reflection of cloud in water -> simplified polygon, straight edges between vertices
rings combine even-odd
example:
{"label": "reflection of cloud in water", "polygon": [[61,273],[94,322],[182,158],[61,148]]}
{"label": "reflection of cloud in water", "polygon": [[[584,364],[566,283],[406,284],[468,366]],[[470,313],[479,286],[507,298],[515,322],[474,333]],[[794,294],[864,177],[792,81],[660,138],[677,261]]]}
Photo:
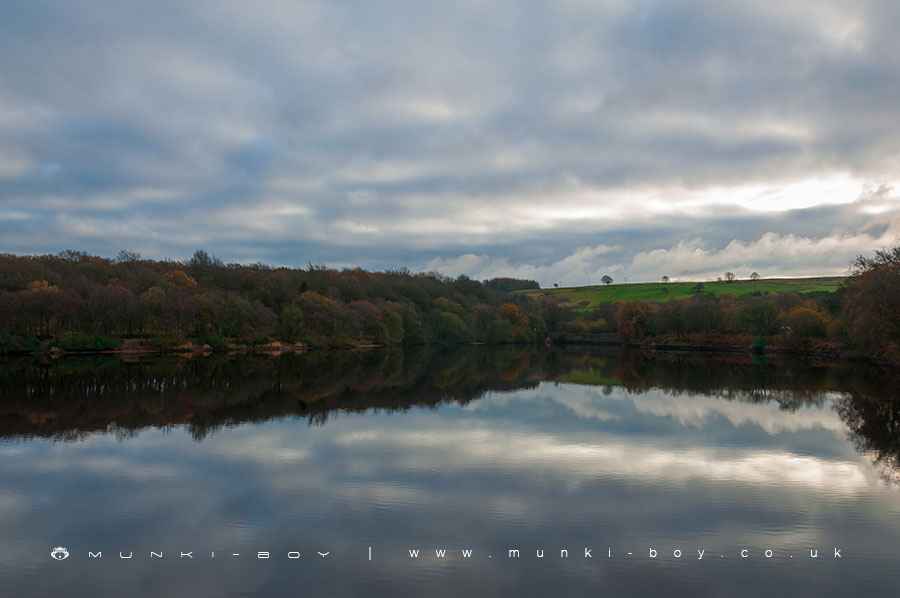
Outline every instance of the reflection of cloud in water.
{"label": "reflection of cloud in water", "polygon": [[[598,404],[592,387],[573,385],[562,385],[542,382],[537,388],[520,390],[510,393],[488,393],[482,400],[468,404],[462,409],[472,412],[476,412],[494,409],[500,405],[504,406],[524,401],[549,400],[564,407],[580,419],[608,422],[621,420],[621,416],[610,412]],[[552,392],[548,392],[548,388],[552,388]]]}
{"label": "reflection of cloud in water", "polygon": [[369,505],[398,507],[396,506],[423,504],[432,498],[430,494],[421,489],[394,484],[378,482],[364,482],[341,485],[336,491],[336,495],[344,500]]}
{"label": "reflection of cloud in water", "polygon": [[0,521],[6,521],[11,520],[21,513],[25,511],[27,506],[25,499],[21,496],[8,491],[0,491]]}
{"label": "reflection of cloud in water", "polygon": [[462,469],[493,469],[557,473],[572,481],[602,478],[633,478],[645,481],[682,484],[693,480],[773,486],[789,486],[831,493],[856,493],[880,481],[866,461],[832,461],[784,452],[745,449],[701,448],[670,450],[638,441],[630,442],[617,437],[609,437],[594,443],[569,442],[557,436],[530,432],[520,434],[498,433],[490,429],[449,430],[439,429],[429,430],[421,429],[415,432],[392,430],[387,432],[370,430],[365,433],[342,434],[335,438],[336,445],[353,448],[362,453],[391,453],[393,464],[411,470],[431,470],[440,467],[444,473],[455,473]]}
{"label": "reflection of cloud in water", "polygon": [[845,434],[846,426],[832,407],[831,397],[821,405],[811,405],[803,406],[794,411],[783,410],[776,402],[754,403],[738,400],[731,401],[703,395],[683,396],[672,396],[660,390],[646,392],[640,396],[630,396],[621,392],[616,392],[606,398],[631,400],[639,412],[665,417],[671,417],[684,426],[702,428],[709,418],[716,416],[722,417],[735,426],[756,425],[768,433],[775,434],[820,428]]}
{"label": "reflection of cloud in water", "polygon": [[489,400],[471,404],[467,408],[474,411],[493,408],[497,404],[540,399],[552,401],[566,408],[578,418],[607,422],[621,420],[621,416],[610,412],[609,401],[630,401],[638,412],[659,417],[670,417],[683,426],[701,428],[713,417],[721,417],[735,426],[754,425],[771,435],[805,430],[820,429],[846,434],[846,425],[832,408],[832,401],[841,396],[838,392],[825,394],[823,403],[802,406],[795,410],[785,410],[775,401],[755,403],[739,399],[730,400],[699,394],[675,396],[662,390],[650,390],[637,394],[630,394],[621,387],[611,387],[608,392],[596,387],[545,382],[537,389],[505,394],[493,394]]}
{"label": "reflection of cloud in water", "polygon": [[557,394],[552,397],[554,401],[563,405],[569,409],[573,414],[582,419],[588,419],[605,422],[620,420],[620,416],[610,413],[606,410],[598,406],[591,396],[581,395],[570,393],[565,394]]}
{"label": "reflection of cloud in water", "polygon": [[142,483],[171,479],[178,477],[180,473],[180,469],[177,465],[143,462],[138,466],[129,458],[109,455],[99,455],[77,451],[70,451],[66,454],[52,453],[44,455],[35,455],[28,458],[27,467],[32,471],[43,474],[57,474],[65,472],[77,471],[86,474],[116,477]]}

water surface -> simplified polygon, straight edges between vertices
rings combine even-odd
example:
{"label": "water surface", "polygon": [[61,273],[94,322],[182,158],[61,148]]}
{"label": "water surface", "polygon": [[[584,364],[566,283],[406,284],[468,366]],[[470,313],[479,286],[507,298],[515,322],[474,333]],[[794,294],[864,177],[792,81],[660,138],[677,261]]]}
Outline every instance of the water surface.
{"label": "water surface", "polygon": [[[858,366],[757,362],[743,356],[662,355],[654,359],[614,352],[467,349],[453,352],[380,352],[196,359],[67,359],[44,364],[25,359],[0,364],[0,588],[9,596],[199,596],[596,595],[737,596],[818,594],[893,595],[900,580],[900,497],[895,474],[900,446],[900,401],[892,375]],[[69,558],[55,562],[48,553],[55,546],[67,547]]]}

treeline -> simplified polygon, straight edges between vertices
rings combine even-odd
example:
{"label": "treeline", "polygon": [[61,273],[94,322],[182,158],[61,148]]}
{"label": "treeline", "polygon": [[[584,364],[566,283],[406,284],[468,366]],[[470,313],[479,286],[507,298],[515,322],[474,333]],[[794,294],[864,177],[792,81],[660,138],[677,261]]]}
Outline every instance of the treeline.
{"label": "treeline", "polygon": [[453,279],[432,273],[411,273],[407,271],[369,272],[358,269],[336,270],[314,266],[302,269],[224,263],[200,250],[188,262],[148,260],[124,251],[114,260],[68,251],[58,255],[30,256],[0,255],[0,351],[26,351],[51,346],[72,350],[113,349],[125,338],[144,338],[164,348],[190,339],[218,349],[233,341],[258,344],[276,340],[325,347],[353,346],[362,344],[399,345],[538,342],[546,337],[545,305],[507,292],[517,281],[508,279],[480,282],[463,276]]}
{"label": "treeline", "polygon": [[839,293],[793,294],[763,294],[738,297],[730,295],[717,296],[699,293],[689,299],[655,302],[633,301],[602,305],[573,317],[563,325],[562,330],[572,333],[584,333],[613,332],[627,341],[640,341],[649,337],[665,336],[686,337],[692,335],[751,335],[755,337],[789,336],[804,339],[845,338],[846,330],[841,314],[841,297]]}
{"label": "treeline", "polygon": [[783,349],[803,352],[855,350],[859,355],[900,364],[900,247],[857,258],[852,274],[837,292],[768,294],[762,293],[738,297],[727,295],[719,296],[703,293],[701,284],[692,298],[661,303],[637,301],[601,305],[591,310],[565,312],[556,328],[564,337],[577,338],[592,335],[612,334],[628,343],[665,344],[669,342],[698,345],[752,345],[760,351],[773,344]]}
{"label": "treeline", "polygon": [[806,352],[842,353],[847,349],[878,360],[900,363],[900,247],[857,259],[853,273],[837,293],[793,294],[758,294],[739,297],[704,293],[701,284],[691,299],[656,302],[632,301],[601,305],[593,309],[571,309],[548,297],[537,299],[515,291],[537,287],[534,281],[501,278],[484,281],[405,271],[370,272],[359,269],[275,268],[264,265],[226,264],[200,250],[187,262],[148,260],[127,252],[112,260],[72,251],[53,256],[0,255],[0,352],[34,351],[56,347],[69,351],[114,349],[125,339],[135,339],[163,350],[191,341],[217,350],[236,345],[263,345],[276,341],[320,347],[533,343],[552,338],[576,341],[593,336],[628,344],[767,347]]}
{"label": "treeline", "polygon": [[540,285],[537,281],[525,279],[520,279],[504,277],[499,277],[485,281],[485,285],[490,288],[500,291],[504,291],[508,292],[529,290],[540,289]]}

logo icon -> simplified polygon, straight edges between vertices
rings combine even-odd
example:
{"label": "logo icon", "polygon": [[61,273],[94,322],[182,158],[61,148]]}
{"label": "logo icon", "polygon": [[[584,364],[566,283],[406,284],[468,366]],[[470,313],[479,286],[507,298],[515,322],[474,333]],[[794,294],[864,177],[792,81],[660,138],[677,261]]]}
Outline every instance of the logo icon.
{"label": "logo icon", "polygon": [[54,547],[50,553],[50,557],[58,561],[66,560],[69,556],[69,551],[64,547]]}

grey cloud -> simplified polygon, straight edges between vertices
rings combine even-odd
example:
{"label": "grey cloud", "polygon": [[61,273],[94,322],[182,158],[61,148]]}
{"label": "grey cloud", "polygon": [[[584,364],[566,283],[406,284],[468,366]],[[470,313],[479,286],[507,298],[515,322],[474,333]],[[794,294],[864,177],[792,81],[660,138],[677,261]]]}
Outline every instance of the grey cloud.
{"label": "grey cloud", "polygon": [[[109,255],[126,246],[154,256],[184,257],[200,244],[228,260],[304,264],[308,261],[375,267],[449,268],[463,255],[481,255],[498,275],[543,268],[598,246],[616,247],[603,267],[627,267],[639,254],[700,243],[709,253],[771,237],[887,239],[892,201],[878,214],[862,212],[853,190],[842,207],[820,205],[802,213],[751,211],[755,199],[736,200],[733,195],[750,184],[781,188],[800,181],[845,174],[857,182],[892,183],[900,144],[898,108],[900,45],[890,27],[900,10],[889,3],[807,2],[761,6],[707,2],[464,2],[437,8],[417,2],[272,2],[127,2],[7,3],[0,15],[0,250],[33,253],[75,247]],[[697,209],[688,201],[692,194],[718,189],[720,194]],[[764,266],[774,274],[797,270],[776,258]],[[808,271],[834,268],[831,262],[809,258]],[[640,276],[660,274],[649,266]]]}

